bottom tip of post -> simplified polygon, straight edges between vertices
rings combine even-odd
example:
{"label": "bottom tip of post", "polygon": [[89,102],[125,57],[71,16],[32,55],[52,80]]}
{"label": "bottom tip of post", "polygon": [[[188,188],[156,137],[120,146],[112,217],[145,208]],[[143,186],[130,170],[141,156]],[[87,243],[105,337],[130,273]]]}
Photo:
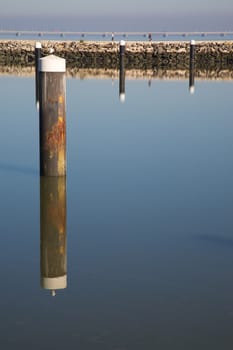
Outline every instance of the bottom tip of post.
{"label": "bottom tip of post", "polygon": [[190,94],[194,94],[195,90],[195,87],[194,86],[190,86],[189,90]]}
{"label": "bottom tip of post", "polygon": [[125,93],[121,93],[119,97],[120,98],[120,102],[123,103],[125,102]]}

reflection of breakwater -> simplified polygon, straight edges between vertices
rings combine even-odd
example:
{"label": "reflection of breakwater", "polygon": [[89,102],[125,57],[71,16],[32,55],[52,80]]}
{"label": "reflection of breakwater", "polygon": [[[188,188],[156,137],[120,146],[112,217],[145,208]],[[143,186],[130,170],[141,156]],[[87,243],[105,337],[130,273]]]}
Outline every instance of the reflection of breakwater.
{"label": "reflection of breakwater", "polygon": [[[189,69],[174,69],[160,68],[158,69],[131,69],[125,71],[125,77],[127,80],[134,79],[157,80],[155,79],[168,80],[187,80],[189,77]],[[67,68],[67,78],[86,79],[112,79],[117,80],[119,77],[119,69],[89,68]],[[219,70],[195,69],[195,79],[206,80],[233,80],[233,66],[232,69]],[[32,77],[34,78],[35,74],[34,66],[23,66],[17,65],[15,66],[0,66],[0,76],[7,76],[11,75],[15,76]]]}
{"label": "reflection of breakwater", "polygon": [[[163,41],[165,42],[150,41],[152,42],[126,42],[125,59],[125,69],[150,69],[154,70],[159,68],[174,69],[180,69],[189,68],[189,58],[190,46],[189,42]],[[57,55],[66,59],[68,68],[98,68],[115,69],[119,67],[119,42],[92,42],[91,41],[41,41],[42,45],[42,55],[47,55],[52,47]],[[231,69],[233,64],[233,41],[197,41],[195,48],[195,65],[196,69],[220,70]],[[2,40],[0,43],[0,66],[7,66],[14,65],[29,66],[34,65],[35,59],[35,41],[11,40]]]}

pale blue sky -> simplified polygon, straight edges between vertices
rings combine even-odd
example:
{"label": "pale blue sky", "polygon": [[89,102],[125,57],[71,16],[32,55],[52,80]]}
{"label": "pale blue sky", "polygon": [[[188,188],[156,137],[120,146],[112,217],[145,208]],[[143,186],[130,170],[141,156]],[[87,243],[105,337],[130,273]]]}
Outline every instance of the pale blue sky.
{"label": "pale blue sky", "polygon": [[146,31],[175,30],[220,31],[226,31],[233,30],[233,0],[140,0],[86,0],[82,1],[74,0],[66,0],[62,1],[54,0],[0,0],[0,24],[1,28],[24,29],[51,29],[85,31]]}
{"label": "pale blue sky", "polygon": [[58,1],[52,0],[42,0],[38,1],[28,0],[0,0],[0,11],[1,15],[8,14],[32,14],[36,12],[51,14],[84,14],[117,13],[156,13],[161,12],[165,13],[196,12],[206,11],[217,12],[233,11],[233,0],[174,0],[97,0],[83,0],[85,1],[71,0]]}

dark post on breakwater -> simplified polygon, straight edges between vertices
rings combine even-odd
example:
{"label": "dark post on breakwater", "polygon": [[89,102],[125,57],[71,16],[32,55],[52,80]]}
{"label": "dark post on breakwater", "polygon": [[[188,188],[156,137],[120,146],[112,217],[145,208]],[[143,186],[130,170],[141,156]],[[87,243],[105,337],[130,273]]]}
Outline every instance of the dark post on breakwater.
{"label": "dark post on breakwater", "polygon": [[125,101],[125,41],[123,40],[120,41],[119,52],[119,93],[120,101],[123,102]]}
{"label": "dark post on breakwater", "polygon": [[67,265],[66,242],[66,176],[54,177],[44,177],[40,177],[40,273],[41,287],[51,292],[52,296],[55,296],[56,290],[60,290],[67,287]]}
{"label": "dark post on breakwater", "polygon": [[40,176],[62,176],[66,175],[66,80],[65,76],[66,68],[66,63],[65,59],[52,55],[40,58],[39,72],[40,70],[39,81],[39,106],[40,142]]}
{"label": "dark post on breakwater", "polygon": [[39,61],[41,57],[41,49],[42,47],[40,42],[36,42],[35,49],[35,84],[36,102],[37,110],[39,110]]}
{"label": "dark post on breakwater", "polygon": [[190,54],[189,71],[189,90],[191,94],[193,94],[195,90],[195,86],[194,82],[195,76],[195,40],[191,40],[190,45]]}

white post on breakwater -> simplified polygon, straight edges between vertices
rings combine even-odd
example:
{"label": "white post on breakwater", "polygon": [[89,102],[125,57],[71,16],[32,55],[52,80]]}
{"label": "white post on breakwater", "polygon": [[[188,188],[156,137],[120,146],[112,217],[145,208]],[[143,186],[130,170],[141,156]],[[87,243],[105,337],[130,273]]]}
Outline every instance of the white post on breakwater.
{"label": "white post on breakwater", "polygon": [[40,107],[39,111],[40,131],[40,176],[62,176],[66,175],[66,79],[65,75],[66,71],[66,60],[54,55],[50,55],[39,59],[39,72],[40,70],[39,83],[39,101]]}
{"label": "white post on breakwater", "polygon": [[189,88],[190,94],[194,94],[195,90],[195,85],[194,81],[195,77],[195,47],[196,43],[195,40],[191,40],[190,43],[190,56],[189,73]]}
{"label": "white post on breakwater", "polygon": [[36,42],[35,47],[35,86],[36,104],[37,110],[39,110],[39,61],[41,57],[41,52],[42,46],[40,42]]}
{"label": "white post on breakwater", "polygon": [[125,41],[123,40],[120,41],[119,50],[119,97],[121,102],[123,103],[125,100]]}

